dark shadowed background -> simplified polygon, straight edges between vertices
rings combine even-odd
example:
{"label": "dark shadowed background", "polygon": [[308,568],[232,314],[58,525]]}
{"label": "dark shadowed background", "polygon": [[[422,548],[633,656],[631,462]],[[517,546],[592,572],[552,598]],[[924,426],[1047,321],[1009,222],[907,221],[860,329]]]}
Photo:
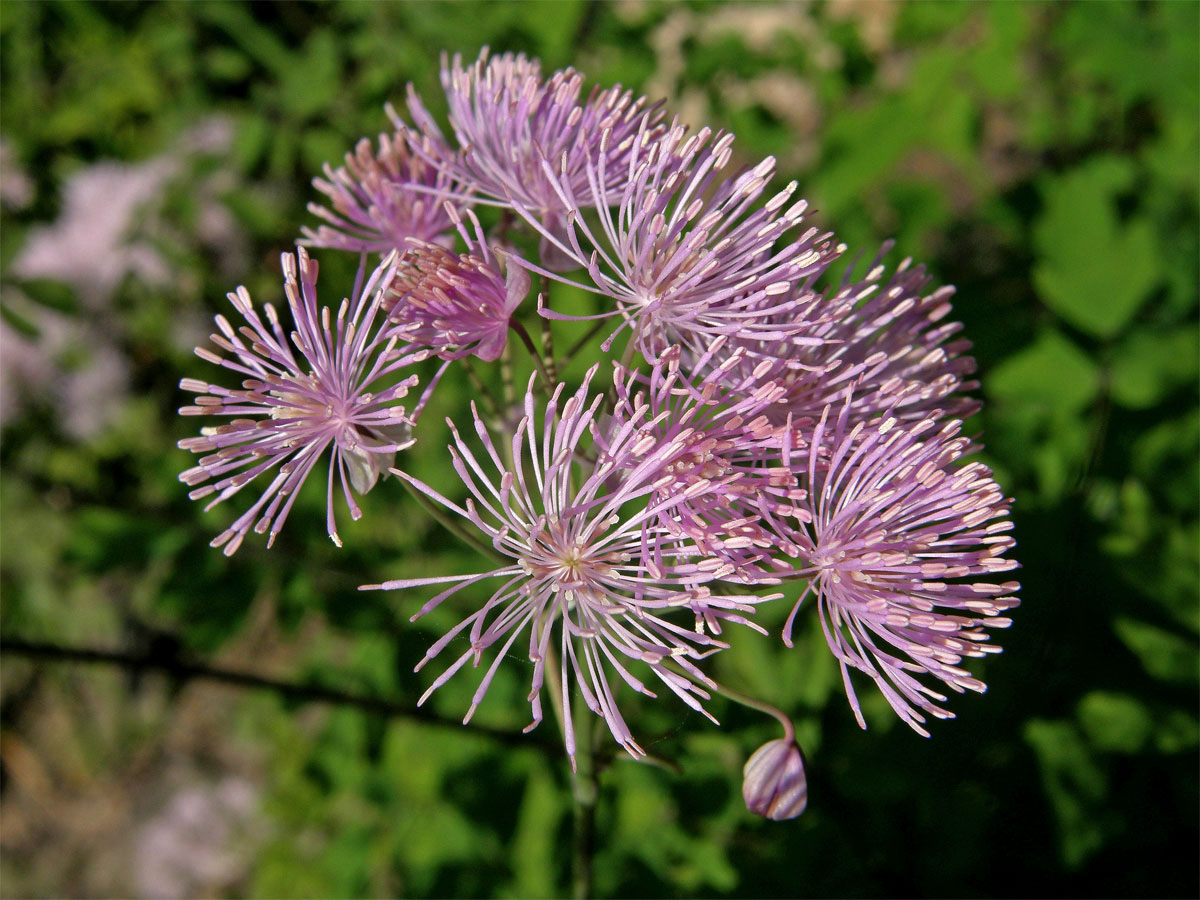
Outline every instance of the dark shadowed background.
{"label": "dark shadowed background", "polygon": [[[387,126],[382,106],[411,80],[436,107],[438,51],[516,50],[666,99],[685,122],[732,129],[743,162],[772,154],[838,236],[869,257],[885,237],[959,289],[955,305],[980,364],[986,458],[1013,497],[1024,602],[986,670],[989,693],[953,699],[958,718],[921,740],[873,697],[865,733],[856,727],[814,617],[804,617],[797,651],[750,635],[716,662],[720,678],[794,713],[809,763],[809,810],[781,825],[748,816],[740,800],[741,763],[776,727],[736,706],[714,703],[721,729],[671,703],[641,704],[630,723],[679,774],[614,758],[602,771],[595,846],[596,891],[603,896],[1197,896],[1198,790],[1197,160],[1200,6],[1194,3],[1006,4],[830,2],[786,4],[3,3],[0,7],[0,314],[2,685],[0,696],[0,892],[5,896],[560,896],[570,890],[572,804],[553,722],[515,741],[411,717],[427,678],[410,670],[454,611],[408,625],[417,598],[355,591],[358,583],[474,565],[391,481],[370,493],[340,552],[324,536],[323,484],[308,485],[274,550],[250,540],[232,562],[206,546],[230,515],[200,512],[175,476],[192,462],[174,443],[193,430],[176,416],[179,378],[204,369],[191,353],[237,283],[263,301],[281,298],[278,259],[298,235],[320,166]],[[526,723],[522,666],[503,669],[477,721],[510,734]],[[354,261],[319,252],[326,301],[350,290]],[[445,434],[436,430],[412,451],[410,470],[437,479]],[[453,722],[467,706],[472,680],[441,691],[430,709]],[[294,690],[214,681],[199,670],[216,666],[300,686]],[[468,388],[449,384],[442,403],[465,404]],[[371,710],[337,696],[345,693],[389,701]]]}

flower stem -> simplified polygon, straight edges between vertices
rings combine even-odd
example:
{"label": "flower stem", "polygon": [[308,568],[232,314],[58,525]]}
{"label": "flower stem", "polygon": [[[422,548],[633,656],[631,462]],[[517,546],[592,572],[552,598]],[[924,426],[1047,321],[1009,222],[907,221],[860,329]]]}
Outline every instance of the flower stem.
{"label": "flower stem", "polygon": [[514,390],[511,348],[511,343],[505,342],[500,361],[500,369],[502,389],[503,404],[505,411],[510,411],[515,403],[515,394]]}
{"label": "flower stem", "polygon": [[[594,896],[593,871],[595,810],[598,788],[594,754],[595,718],[589,715],[584,717],[583,727],[576,730],[576,749],[574,763],[570,773],[574,816],[572,851],[572,895],[579,900],[585,900]],[[556,652],[550,648],[545,663],[546,680],[551,701],[565,738],[568,725],[563,700],[563,686]]]}
{"label": "flower stem", "polygon": [[794,727],[790,719],[779,709],[726,686],[714,680],[711,685],[719,694],[741,705],[772,716],[783,726],[786,740],[795,741],[795,734]]}
{"label": "flower stem", "polygon": [[[394,700],[371,694],[357,694],[317,684],[285,681],[252,672],[213,665],[193,659],[176,646],[180,643],[172,637],[147,653],[122,650],[60,645],[5,635],[0,637],[0,647],[10,659],[22,658],[39,662],[91,665],[95,664],[116,666],[130,673],[159,672],[179,683],[195,680],[208,681],[244,689],[269,691],[294,702],[331,704],[358,708],[371,715],[412,721],[452,730],[459,735],[463,730],[460,718],[443,718],[423,707],[414,707],[410,698]],[[556,743],[515,731],[511,732],[472,723],[471,730],[519,749],[533,747],[552,756],[561,754],[561,749]]]}
{"label": "flower stem", "polygon": [[554,389],[556,382],[555,376],[548,369],[542,355],[537,349],[530,335],[522,323],[514,318],[510,322],[510,326],[521,339],[529,353],[542,382],[548,392]]}
{"label": "flower stem", "polygon": [[575,802],[573,853],[573,896],[579,900],[588,900],[594,896],[593,867],[595,829],[595,812],[597,788],[594,769],[591,762],[589,753],[586,776],[583,771],[573,774],[573,791]]}
{"label": "flower stem", "polygon": [[[544,365],[552,385],[557,383],[557,373],[554,355],[553,338],[550,319],[543,317],[539,317],[541,328],[542,349]],[[544,297],[549,291],[549,279],[544,273],[541,277],[541,293]]]}
{"label": "flower stem", "polygon": [[482,540],[477,535],[462,527],[461,523],[447,515],[444,510],[440,508],[421,492],[406,481],[402,481],[406,488],[422,508],[442,526],[469,546],[490,558],[511,564],[511,559],[500,554],[493,546]]}
{"label": "flower stem", "polygon": [[561,361],[561,366],[565,368],[586,345],[608,324],[608,320],[600,319],[582,336],[572,346],[563,357]]}

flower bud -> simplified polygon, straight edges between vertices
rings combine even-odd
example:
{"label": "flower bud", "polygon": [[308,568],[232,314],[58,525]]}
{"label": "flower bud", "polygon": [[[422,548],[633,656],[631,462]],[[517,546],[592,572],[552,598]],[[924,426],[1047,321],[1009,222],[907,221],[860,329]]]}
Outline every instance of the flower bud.
{"label": "flower bud", "polygon": [[807,786],[802,753],[795,741],[782,738],[763,744],[744,764],[743,795],[748,811],[776,821],[795,818],[803,812],[807,803]]}

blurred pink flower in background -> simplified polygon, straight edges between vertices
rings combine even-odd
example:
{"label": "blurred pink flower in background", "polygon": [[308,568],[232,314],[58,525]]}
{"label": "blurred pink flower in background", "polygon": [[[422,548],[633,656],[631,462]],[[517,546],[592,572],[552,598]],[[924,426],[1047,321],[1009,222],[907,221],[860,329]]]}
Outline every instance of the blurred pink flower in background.
{"label": "blurred pink flower in background", "polygon": [[[79,170],[64,180],[60,215],[52,222],[32,227],[5,275],[19,281],[48,280],[71,287],[85,315],[65,313],[34,302],[17,288],[9,288],[5,304],[30,325],[30,335],[0,323],[0,425],[9,422],[28,401],[52,403],[67,435],[80,441],[93,437],[114,421],[128,396],[130,366],[122,345],[128,322],[110,311],[109,304],[124,278],[131,277],[153,287],[165,287],[172,279],[171,266],[154,243],[170,230],[162,215],[163,194],[172,179],[187,176],[187,163],[198,156],[224,152],[233,137],[230,122],[215,116],[184,133],[170,151],[136,164],[102,161]],[[220,258],[230,258],[225,249],[238,246],[238,227],[210,184],[199,184],[196,242],[221,249]],[[4,172],[0,201],[15,209],[32,202],[33,183],[12,161],[8,146],[0,143],[0,159]],[[185,312],[171,323],[179,332],[176,343],[186,347],[189,318]]]}

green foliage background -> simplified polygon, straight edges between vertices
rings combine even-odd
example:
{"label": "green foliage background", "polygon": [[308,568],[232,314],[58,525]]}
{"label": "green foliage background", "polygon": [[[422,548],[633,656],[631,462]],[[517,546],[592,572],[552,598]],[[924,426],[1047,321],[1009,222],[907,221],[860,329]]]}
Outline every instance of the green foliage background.
{"label": "green foliage background", "polygon": [[[872,699],[865,734],[855,727],[818,629],[807,619],[796,651],[747,635],[718,662],[718,677],[793,712],[809,762],[810,810],[782,825],[751,818],[740,805],[740,764],[776,726],[737,707],[715,704],[720,729],[668,702],[643,704],[631,723],[680,774],[614,759],[601,772],[595,865],[600,896],[1195,896],[1198,796],[1197,160],[1200,6],[1194,3],[476,4],[5,3],[0,8],[4,177],[26,177],[26,198],[4,195],[2,309],[9,335],[41,350],[49,376],[4,367],[18,406],[4,423],[0,491],[4,637],[214,660],[231,667],[414,703],[428,679],[410,670],[454,610],[408,625],[417,597],[357,593],[360,582],[474,566],[390,481],[372,492],[340,552],[323,535],[323,488],[305,493],[274,550],[250,540],[232,562],[206,546],[228,511],[202,515],[175,477],[187,465],[178,378],[202,373],[190,351],[237,282],[261,300],[280,298],[278,256],[297,236],[319,167],[387,125],[381,107],[411,80],[427,99],[437,97],[437,51],[518,50],[668,99],[687,121],[733,129],[746,162],[774,153],[818,211],[817,220],[867,256],[887,236],[959,289],[956,306],[981,366],[987,460],[1014,497],[1023,603],[987,672],[987,696],[954,698],[958,719],[920,740]],[[4,654],[0,715],[0,890],[5,895],[125,895],[147,890],[139,840],[188,785],[212,792],[234,773],[254,799],[205,831],[224,835],[223,866],[187,870],[180,893],[244,896],[556,896],[570,891],[571,804],[564,759],[531,741],[513,746],[473,732],[249,691]],[[13,266],[31,234],[64,211],[67,180],[101,160],[140,163],[167,153],[178,163],[124,237],[152,248],[170,267],[166,280],[126,275],[98,309],[65,277],[23,278]],[[124,389],[90,402],[108,412],[85,438],[64,427],[62,379],[97,364],[99,346],[114,348],[129,372]],[[500,676],[478,721],[511,732],[526,724],[522,666]],[[443,435],[435,427],[412,454],[419,477],[441,478]],[[348,290],[354,262],[320,253],[325,299]],[[218,149],[189,148],[187,134],[216,115],[232,137]],[[450,720],[462,714],[474,684],[462,677],[431,704]],[[83,335],[46,351],[43,310]],[[465,404],[468,386],[449,384],[446,403]]]}

